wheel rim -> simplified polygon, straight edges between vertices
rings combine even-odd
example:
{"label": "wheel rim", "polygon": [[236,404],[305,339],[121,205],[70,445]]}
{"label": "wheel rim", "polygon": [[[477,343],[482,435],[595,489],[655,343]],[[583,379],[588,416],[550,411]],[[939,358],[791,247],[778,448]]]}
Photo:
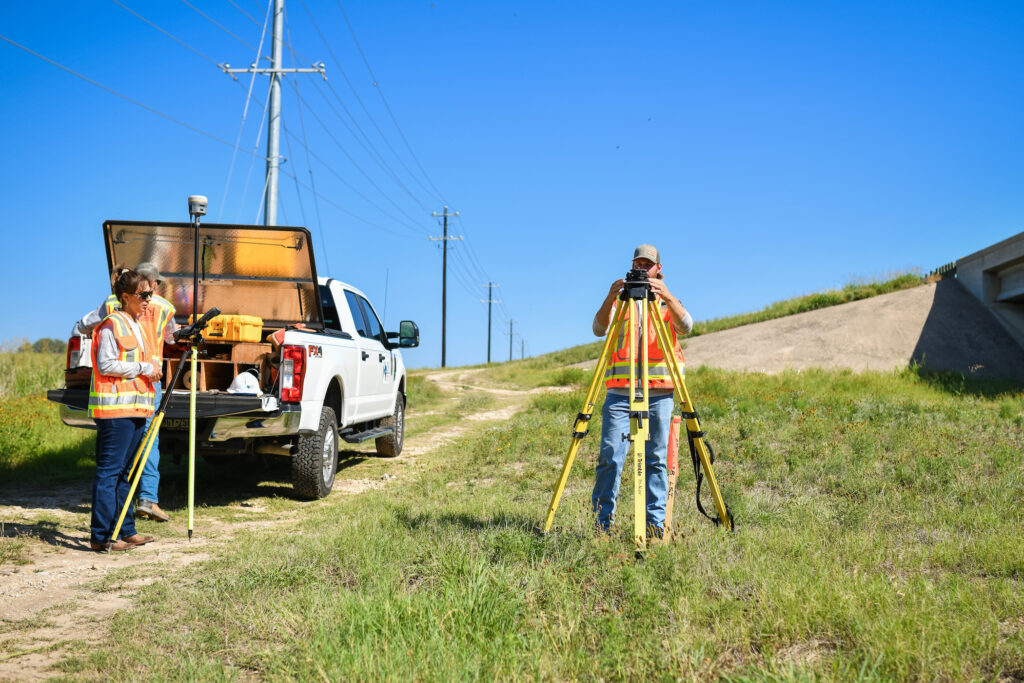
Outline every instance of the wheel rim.
{"label": "wheel rim", "polygon": [[333,467],[333,459],[335,447],[335,433],[333,429],[328,429],[324,439],[322,458],[322,480],[326,482],[330,481]]}
{"label": "wheel rim", "polygon": [[404,436],[404,410],[400,409],[396,411],[396,419],[395,423],[396,433],[396,442],[399,447],[401,446]]}

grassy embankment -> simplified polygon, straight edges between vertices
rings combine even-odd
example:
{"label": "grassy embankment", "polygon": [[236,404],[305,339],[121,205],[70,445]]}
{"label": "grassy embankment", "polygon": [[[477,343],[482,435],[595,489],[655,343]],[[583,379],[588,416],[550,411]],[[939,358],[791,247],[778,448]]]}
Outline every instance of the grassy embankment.
{"label": "grassy embankment", "polygon": [[[244,533],[217,558],[142,590],[135,607],[114,617],[110,640],[65,662],[68,673],[95,676],[114,669],[130,676],[219,679],[238,677],[349,679],[556,678],[676,678],[973,679],[1024,675],[1024,538],[1022,523],[1024,395],[953,378],[926,378],[914,373],[805,372],[769,376],[700,369],[687,382],[721,457],[715,471],[740,524],[732,535],[698,518],[692,504],[692,478],[683,474],[677,523],[686,535],[673,544],[653,548],[642,563],[632,559],[629,512],[624,513],[610,543],[595,540],[588,506],[598,437],[585,440],[551,534],[536,535],[567,444],[566,430],[582,399],[582,392],[538,395],[525,413],[420,459],[421,470],[380,490],[308,504],[287,534]],[[553,382],[563,371],[552,361],[546,371]]]}
{"label": "grassy embankment", "polygon": [[824,291],[772,303],[760,311],[696,322],[691,336],[695,336],[755,323],[842,304],[919,286],[925,283],[925,279],[918,274],[910,272],[894,275],[884,280],[872,281],[852,281],[840,289]]}

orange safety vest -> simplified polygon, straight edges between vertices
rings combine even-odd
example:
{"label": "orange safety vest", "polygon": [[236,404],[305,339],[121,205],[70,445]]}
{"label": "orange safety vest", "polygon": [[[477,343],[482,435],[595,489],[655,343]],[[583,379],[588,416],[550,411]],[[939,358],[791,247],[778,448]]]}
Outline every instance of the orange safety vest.
{"label": "orange safety vest", "polygon": [[[608,388],[628,387],[630,371],[629,362],[629,331],[627,326],[631,323],[634,308],[630,306],[626,314],[626,319],[620,329],[615,351],[611,357],[605,375],[605,383]],[[674,389],[674,384],[662,349],[658,346],[656,333],[652,321],[648,319],[648,327],[646,335],[648,351],[648,387],[652,389]],[[684,364],[684,357],[671,321],[671,315],[666,305],[662,304],[662,318],[666,323],[671,339],[674,353],[680,364]]]}
{"label": "orange safety vest", "polygon": [[120,309],[121,305],[119,300],[115,294],[110,294],[102,305],[105,315],[104,317],[108,316],[116,310]]}
{"label": "orange safety vest", "polygon": [[165,330],[169,322],[175,315],[175,308],[170,302],[155,293],[151,298],[146,310],[138,320],[139,324],[145,335],[149,361],[157,367],[162,362],[162,356]]}
{"label": "orange safety vest", "polygon": [[133,417],[150,417],[154,411],[155,392],[149,379],[140,375],[132,378],[103,375],[99,373],[97,356],[99,345],[99,333],[105,328],[111,328],[120,351],[118,360],[122,362],[142,362],[138,340],[133,332],[127,319],[127,314],[117,310],[99,324],[94,333],[94,341],[91,352],[93,366],[88,409],[88,416],[98,419]]}
{"label": "orange safety vest", "polygon": [[[145,336],[146,346],[148,350],[148,361],[155,366],[162,364],[163,339],[166,328],[176,312],[174,306],[169,301],[155,294],[151,298],[146,310],[137,321]],[[122,307],[116,295],[111,294],[102,305],[107,316]]]}

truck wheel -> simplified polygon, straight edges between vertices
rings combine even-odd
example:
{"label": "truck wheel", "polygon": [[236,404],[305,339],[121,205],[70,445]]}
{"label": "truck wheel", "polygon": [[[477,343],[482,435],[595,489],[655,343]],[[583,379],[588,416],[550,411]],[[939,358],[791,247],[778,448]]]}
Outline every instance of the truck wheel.
{"label": "truck wheel", "polygon": [[381,421],[381,427],[393,427],[394,431],[375,440],[376,453],[388,457],[397,457],[401,452],[404,441],[404,414],[405,404],[403,396],[399,393],[396,397],[395,409],[393,415]]}
{"label": "truck wheel", "polygon": [[338,458],[338,438],[337,425],[334,410],[329,407],[322,407],[317,432],[309,436],[299,436],[298,446],[292,458],[292,475],[293,487],[300,496],[313,500],[326,497],[330,492],[334,482]]}

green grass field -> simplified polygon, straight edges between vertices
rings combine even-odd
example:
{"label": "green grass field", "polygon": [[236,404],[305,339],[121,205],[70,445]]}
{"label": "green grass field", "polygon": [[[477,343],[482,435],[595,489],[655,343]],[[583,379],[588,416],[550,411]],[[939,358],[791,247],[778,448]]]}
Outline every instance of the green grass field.
{"label": "green grass field", "polygon": [[[656,679],[995,680],[1024,676],[1024,478],[1018,457],[1023,447],[1024,394],[905,373],[802,372],[768,376],[705,370],[689,372],[688,385],[720,457],[715,471],[739,524],[732,534],[708,524],[692,507],[692,477],[683,472],[676,524],[685,534],[673,544],[653,547],[643,562],[633,559],[628,512],[618,522],[610,543],[594,538],[588,504],[598,437],[585,441],[550,535],[536,534],[568,441],[566,434],[583,392],[539,395],[528,410],[504,424],[474,434],[434,455],[416,478],[397,482],[387,489],[310,505],[287,533],[246,533],[220,556],[143,590],[134,608],[117,614],[109,642],[64,663],[68,674],[94,676],[106,671],[165,679],[260,677],[274,679]],[[628,479],[622,502],[630,510]]]}
{"label": "green grass field", "polygon": [[[565,365],[594,357],[600,349],[593,344],[532,359],[480,368],[474,385],[572,387],[571,392],[537,394],[525,410],[506,422],[483,425],[408,465],[399,460],[354,458],[339,475],[377,479],[393,471],[400,474],[384,488],[307,503],[291,500],[278,472],[237,474],[224,467],[225,501],[246,496],[279,526],[240,532],[211,559],[181,568],[135,593],[132,606],[115,614],[101,643],[75,645],[60,666],[69,678],[117,677],[162,680],[366,680],[537,679],[908,680],[1021,680],[1024,672],[1024,395],[1019,387],[909,370],[890,373],[807,371],[768,376],[700,368],[687,373],[688,387],[719,458],[714,471],[738,523],[734,534],[710,524],[694,510],[692,473],[682,468],[674,522],[682,537],[651,549],[641,562],[633,556],[630,478],[624,479],[618,516],[610,541],[594,537],[590,497],[600,429],[599,415],[585,439],[549,535],[537,534],[569,442],[568,434],[590,376]],[[0,476],[17,485],[91,476],[92,434],[62,427],[40,390],[58,384],[63,357],[0,357],[0,363],[29,379],[0,396]],[[417,372],[410,379],[409,435],[461,421],[466,412],[492,408],[498,399],[476,392],[444,393]],[[111,571],[96,587],[97,592],[120,592],[135,570]],[[26,539],[0,539],[0,565],[20,560]],[[207,499],[200,516],[229,522],[243,513]]]}

